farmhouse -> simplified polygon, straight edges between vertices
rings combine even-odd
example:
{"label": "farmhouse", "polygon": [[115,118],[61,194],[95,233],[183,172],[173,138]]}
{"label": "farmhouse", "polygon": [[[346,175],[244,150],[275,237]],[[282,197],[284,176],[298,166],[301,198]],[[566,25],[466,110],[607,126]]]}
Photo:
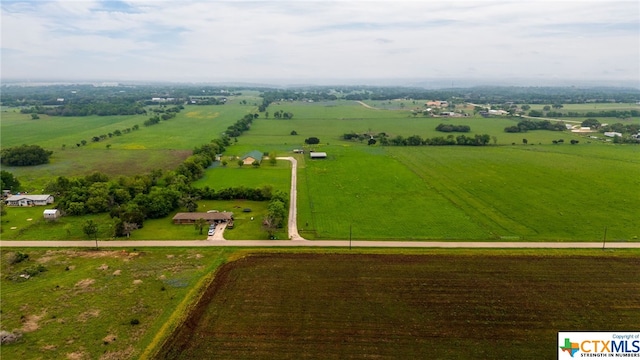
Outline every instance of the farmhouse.
{"label": "farmhouse", "polygon": [[38,206],[38,205],[42,206],[54,203],[54,197],[51,195],[12,195],[6,199],[7,205],[12,206]]}
{"label": "farmhouse", "polygon": [[310,152],[310,158],[313,159],[325,159],[327,156],[326,152]]}
{"label": "farmhouse", "polygon": [[233,212],[189,212],[185,213],[183,212],[181,213],[177,213],[172,219],[174,224],[193,224],[199,219],[204,219],[207,223],[212,224],[216,224],[225,222],[228,223],[233,223]]}
{"label": "farmhouse", "polygon": [[246,165],[250,165],[254,163],[255,160],[259,163],[261,162],[263,157],[263,153],[259,151],[255,150],[245,155],[241,158],[244,164]]}
{"label": "farmhouse", "polygon": [[58,209],[45,209],[43,213],[43,217],[48,220],[55,220],[60,217],[60,213]]}
{"label": "farmhouse", "polygon": [[614,137],[617,136],[622,137],[622,134],[618,132],[604,132],[604,136],[610,137]]}

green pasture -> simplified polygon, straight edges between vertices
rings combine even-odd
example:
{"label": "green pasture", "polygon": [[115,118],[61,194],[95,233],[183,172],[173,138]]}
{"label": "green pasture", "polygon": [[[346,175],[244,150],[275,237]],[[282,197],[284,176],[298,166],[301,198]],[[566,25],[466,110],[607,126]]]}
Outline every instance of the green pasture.
{"label": "green pasture", "polygon": [[[298,228],[303,236],[310,239],[430,239],[490,240],[495,239],[546,240],[599,240],[607,226],[609,239],[636,240],[640,231],[630,215],[639,210],[632,189],[638,188],[640,147],[610,144],[566,131],[558,132],[541,130],[524,133],[505,133],[503,128],[516,124],[520,118],[492,117],[435,118],[411,115],[410,110],[383,110],[367,108],[356,102],[340,100],[332,102],[276,102],[269,107],[269,119],[262,113],[249,130],[232,142],[224,155],[229,162],[226,167],[213,167],[193,186],[217,189],[239,186],[256,187],[271,185],[276,190],[289,191],[290,164],[282,160],[272,167],[266,160],[258,169],[248,166],[238,168],[235,158],[254,150],[290,157],[294,148],[314,149],[328,152],[328,159],[311,161],[307,155],[295,155],[299,160]],[[223,106],[188,106],[175,118],[119,137],[77,148],[56,149],[50,164],[27,168],[3,167],[16,175],[27,190],[38,193],[49,180],[59,176],[80,176],[97,170],[112,175],[131,175],[159,168],[172,169],[190,154],[191,149],[215,138],[229,125],[256,108],[249,100],[246,106],[237,98]],[[393,137],[417,135],[426,138],[460,134],[436,132],[435,127],[440,123],[471,126],[471,132],[464,135],[487,134],[496,137],[497,143],[484,147],[385,147],[341,139],[344,133],[386,133]],[[2,127],[3,147],[6,139],[19,144],[12,127],[51,123],[52,141],[39,132],[38,139],[59,144],[64,136],[76,138],[80,134],[94,134],[114,120],[128,122],[136,119],[112,117],[20,119],[9,111],[8,119],[3,115]],[[168,219],[149,221],[169,224],[143,228],[131,234],[134,239],[198,238],[193,233],[164,227],[171,225]],[[93,128],[69,134],[54,131],[54,124],[86,120]],[[263,238],[257,226],[246,232],[233,230],[232,238]],[[3,222],[3,236],[24,239],[41,236],[34,230],[24,230],[20,236],[11,235]],[[295,115],[291,120],[273,119],[273,113],[280,110],[291,112]],[[305,146],[304,139],[312,136],[320,138],[321,145]],[[63,238],[68,235],[60,230],[45,234]],[[553,145],[552,140],[564,139],[564,144]],[[573,139],[581,141],[576,145],[568,144]],[[299,135],[289,135],[294,129]]]}

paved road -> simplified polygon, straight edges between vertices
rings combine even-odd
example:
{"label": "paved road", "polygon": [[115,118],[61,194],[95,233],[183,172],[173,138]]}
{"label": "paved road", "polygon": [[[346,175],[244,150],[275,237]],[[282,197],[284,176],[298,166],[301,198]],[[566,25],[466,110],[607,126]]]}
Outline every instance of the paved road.
{"label": "paved road", "polygon": [[[374,248],[493,248],[516,249],[551,249],[601,249],[604,245],[600,242],[448,242],[426,241],[359,241],[339,240],[230,240],[151,240],[145,241],[115,240],[113,241],[98,241],[98,247],[127,247],[131,248],[146,247],[311,247]],[[0,241],[0,248],[5,247],[96,247],[96,241],[36,241]],[[607,242],[604,246],[608,249],[620,249],[627,248],[640,249],[640,242]]]}

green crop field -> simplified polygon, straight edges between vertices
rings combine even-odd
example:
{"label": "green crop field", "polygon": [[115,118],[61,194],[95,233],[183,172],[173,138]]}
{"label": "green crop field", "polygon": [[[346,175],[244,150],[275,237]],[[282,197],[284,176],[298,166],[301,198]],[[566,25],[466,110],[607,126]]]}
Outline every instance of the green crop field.
{"label": "green crop field", "polygon": [[566,251],[552,254],[523,255],[516,252],[484,254],[480,256],[436,252],[424,255],[271,254],[250,256],[223,266],[191,315],[165,346],[158,359],[250,359],[259,358],[282,359],[304,358],[312,359],[399,358],[408,359],[444,358],[449,359],[488,359],[509,358],[528,359],[553,358],[557,352],[557,330],[605,330],[633,329],[640,321],[640,313],[637,300],[640,295],[639,259],[637,254],[617,255],[600,251],[577,255]]}

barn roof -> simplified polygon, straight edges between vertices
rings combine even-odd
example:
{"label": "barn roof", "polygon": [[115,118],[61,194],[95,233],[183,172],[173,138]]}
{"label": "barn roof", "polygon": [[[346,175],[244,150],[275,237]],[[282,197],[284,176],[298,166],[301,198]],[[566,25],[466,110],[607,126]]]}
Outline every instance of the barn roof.
{"label": "barn roof", "polygon": [[242,157],[242,160],[246,160],[245,159],[250,157],[258,161],[259,162],[261,162],[263,157],[263,153],[257,150],[254,150],[246,154]]}
{"label": "barn roof", "polygon": [[230,220],[234,217],[232,212],[214,212],[210,213],[204,212],[182,212],[176,214],[173,218],[173,220],[192,220],[194,221],[199,219],[203,219],[207,221],[224,220]]}

